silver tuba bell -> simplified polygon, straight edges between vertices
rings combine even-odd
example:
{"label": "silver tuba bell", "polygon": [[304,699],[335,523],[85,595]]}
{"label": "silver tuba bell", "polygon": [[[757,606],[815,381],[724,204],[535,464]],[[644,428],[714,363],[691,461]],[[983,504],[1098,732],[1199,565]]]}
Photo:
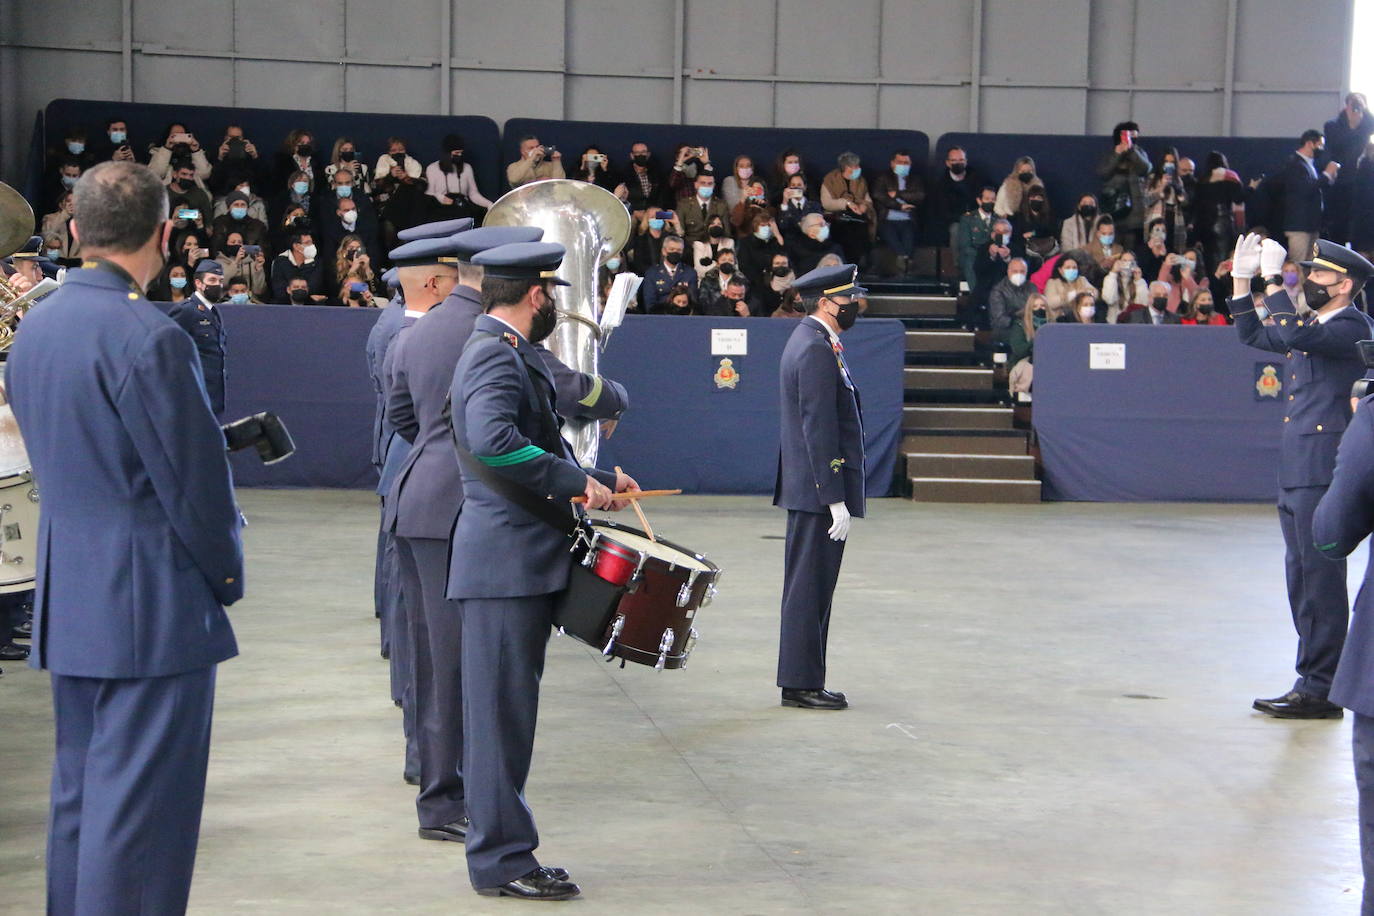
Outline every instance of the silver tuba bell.
{"label": "silver tuba bell", "polygon": [[[572,285],[556,287],[555,298],[560,319],[546,345],[554,355],[575,371],[597,375],[602,334],[600,326],[601,306],[597,270],[609,258],[623,248],[631,236],[631,218],[624,204],[613,194],[596,185],[572,179],[552,179],[533,182],[516,188],[499,198],[487,213],[483,226],[534,226],[544,230],[543,241],[561,243],[567,251],[557,274]],[[599,445],[599,426],[596,421],[568,420],[563,430],[582,466],[595,466]]]}

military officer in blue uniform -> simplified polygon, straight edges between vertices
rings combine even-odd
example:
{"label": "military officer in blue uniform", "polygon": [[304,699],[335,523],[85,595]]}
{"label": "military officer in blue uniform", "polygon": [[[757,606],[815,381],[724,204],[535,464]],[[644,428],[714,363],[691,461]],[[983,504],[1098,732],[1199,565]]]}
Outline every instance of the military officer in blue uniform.
{"label": "military officer in blue uniform", "polygon": [[167,304],[167,314],[191,336],[199,355],[204,384],[212,410],[218,419],[225,411],[226,370],[225,365],[226,341],[222,318],[216,306],[224,299],[223,268],[216,260],[204,259],[199,262],[194,271],[195,293],[182,302]]}
{"label": "military officer in blue uniform", "polygon": [[[1298,637],[1297,678],[1291,690],[1278,697],[1254,700],[1253,708],[1278,718],[1340,718],[1343,710],[1328,698],[1348,627],[1349,610],[1344,559],[1333,562],[1314,547],[1313,514],[1332,479],[1338,445],[1350,415],[1349,399],[1353,382],[1365,373],[1357,343],[1374,335],[1374,323],[1350,303],[1362,284],[1363,258],[1340,245],[1320,239],[1312,259],[1301,263],[1309,272],[1303,288],[1307,306],[1316,313],[1299,318],[1293,301],[1282,285],[1281,270],[1286,254],[1280,243],[1250,234],[1238,240],[1233,259],[1234,298],[1228,303],[1243,343],[1282,355],[1286,361],[1283,396],[1285,406],[1278,478],[1278,510],[1286,547],[1285,570],[1290,608]],[[1262,276],[1266,289],[1265,307],[1274,324],[1262,325],[1249,292],[1255,275]]]}
{"label": "military officer in blue uniform", "polygon": [[6,365],[7,390],[42,492],[32,664],[51,672],[56,737],[47,856],[47,911],[52,914],[175,914],[184,912],[191,883],[205,783],[216,666],[238,652],[225,608],[243,595],[243,555],[224,438],[209,407],[194,346],[180,328],[142,294],[163,266],[169,231],[167,191],[151,170],[133,163],[111,162],[94,167],[77,182],[75,230],[86,260],[22,322]]}
{"label": "military officer in blue uniform", "polygon": [[473,257],[484,269],[481,315],[455,372],[451,392],[453,434],[456,445],[472,459],[462,467],[463,501],[454,531],[447,596],[458,601],[462,618],[463,768],[470,822],[465,848],[470,880],[480,895],[563,900],[581,893],[563,868],[541,867],[534,856],[539,837],[524,794],[533,748],[539,689],[555,596],[567,586],[572,562],[568,537],[499,494],[483,478],[490,473],[571,510],[566,500],[584,494],[591,508],[619,508],[611,493],[639,488],[626,474],[579,468],[559,433],[553,377],[535,345],[551,334],[557,320],[552,292],[565,248],[555,243],[521,243],[494,248]]}
{"label": "military officer in blue uniform", "polygon": [[852,518],[863,518],[865,505],[865,461],[860,399],[844,357],[840,336],[858,317],[858,302],[867,292],[856,284],[857,269],[851,264],[817,268],[793,281],[806,313],[789,339],[781,358],[781,444],[773,504],[788,510],[777,682],[784,706],[831,710],[847,708],[845,695],[825,689],[827,642],[833,595]]}

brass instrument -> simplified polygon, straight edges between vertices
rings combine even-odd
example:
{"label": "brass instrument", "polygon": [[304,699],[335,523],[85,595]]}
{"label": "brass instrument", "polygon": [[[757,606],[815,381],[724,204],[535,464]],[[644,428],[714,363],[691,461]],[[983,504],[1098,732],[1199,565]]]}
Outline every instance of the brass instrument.
{"label": "brass instrument", "polygon": [[[13,282],[0,277],[0,353],[6,352],[12,344],[17,326],[22,316],[40,299],[59,287],[54,280],[44,278],[27,290],[20,291]],[[35,221],[33,210],[20,194],[10,186],[0,182],[0,257],[6,257],[18,250],[31,236]]]}
{"label": "brass instrument", "polygon": [[[598,267],[624,247],[631,235],[631,218],[624,204],[613,194],[591,183],[569,179],[550,179],[528,183],[501,196],[486,214],[484,226],[534,226],[544,230],[543,241],[561,243],[567,250],[558,274],[572,286],[556,287],[555,298],[560,318],[547,344],[552,353],[575,371],[597,375],[603,333],[600,324],[601,306],[598,284]],[[587,420],[568,420],[563,429],[581,465],[594,467],[599,449],[599,423]]]}

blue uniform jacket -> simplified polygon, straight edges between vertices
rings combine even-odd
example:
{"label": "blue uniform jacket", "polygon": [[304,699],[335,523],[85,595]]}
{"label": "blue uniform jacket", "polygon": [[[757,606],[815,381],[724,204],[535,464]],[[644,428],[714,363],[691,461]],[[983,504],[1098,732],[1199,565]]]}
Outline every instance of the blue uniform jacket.
{"label": "blue uniform jacket", "polygon": [[[613,488],[615,474],[578,467],[556,427],[544,420],[544,411],[553,416],[554,378],[537,350],[500,320],[485,314],[477,319],[474,333],[458,364],[451,387],[453,437],[478,459],[502,476],[565,505],[569,498],[582,494],[588,473]],[[454,531],[446,596],[457,599],[535,596],[565,589],[572,561],[569,539],[496,493],[465,469],[462,473],[463,498]]]}
{"label": "blue uniform jacket", "polygon": [[[445,408],[461,354],[482,311],[480,291],[460,285],[443,302],[431,309],[415,327],[398,338],[389,382],[387,416],[400,437],[414,444],[391,488],[384,523],[398,536],[448,539],[462,500],[462,481]],[[535,348],[560,388],[558,410],[570,416],[593,418],[618,415],[627,403],[623,387],[576,372],[558,362],[559,372],[553,372],[554,357]],[[578,393],[585,404],[571,398]]]}
{"label": "blue uniform jacket", "polygon": [[1229,305],[1242,343],[1282,355],[1287,359],[1281,395],[1285,409],[1278,483],[1281,488],[1325,486],[1330,483],[1341,433],[1345,430],[1349,415],[1349,401],[1352,384],[1365,373],[1356,342],[1374,337],[1374,323],[1354,307],[1343,309],[1323,324],[1314,317],[1299,319],[1288,293],[1280,291],[1265,299],[1266,307],[1275,320],[1273,326],[1263,326],[1248,296],[1230,300]]}
{"label": "blue uniform jacket", "polygon": [[848,373],[842,353],[833,346],[828,331],[816,318],[808,316],[800,321],[785,346],[780,365],[781,411],[781,438],[774,504],[785,509],[824,513],[830,504],[843,501],[853,517],[863,517],[865,506],[865,461],[861,411],[858,391]]}
{"label": "blue uniform jacket", "polygon": [[380,472],[385,462],[386,448],[393,430],[387,422],[385,416],[385,394],[384,379],[382,374],[384,361],[395,338],[401,329],[404,315],[404,304],[399,297],[389,302],[382,310],[369,333],[366,345],[366,358],[376,400],[373,430],[372,464]]}
{"label": "blue uniform jacket", "polygon": [[381,372],[381,399],[384,427],[381,433],[384,437],[381,442],[382,460],[378,483],[375,492],[383,498],[384,503],[390,499],[394,484],[409,456],[412,444],[400,435],[390,421],[385,419],[385,404],[387,392],[391,389],[397,348],[394,343],[408,334],[409,330],[418,320],[418,316],[407,315],[402,309],[401,325],[383,356]]}
{"label": "blue uniform jacket", "polygon": [[[1312,528],[1315,545],[1320,552],[1334,559],[1346,558],[1374,528],[1374,396],[1361,401],[1340,444],[1333,481],[1315,510]],[[1329,694],[1331,701],[1366,716],[1374,716],[1374,586],[1374,553],[1371,553],[1364,580],[1354,603],[1352,623]]]}
{"label": "blue uniform jacket", "polygon": [[145,678],[183,673],[219,662],[238,652],[224,607],[243,595],[243,556],[224,438],[208,406],[194,347],[180,328],[122,278],[103,269],[70,270],[63,285],[25,317],[6,366],[7,389],[41,490],[35,605],[33,665],[61,675],[104,678]]}
{"label": "blue uniform jacket", "polygon": [[166,304],[167,314],[191,336],[199,356],[205,388],[211,409],[217,417],[225,411],[226,368],[226,340],[223,328],[223,319],[217,309],[212,307],[196,294],[180,303]]}

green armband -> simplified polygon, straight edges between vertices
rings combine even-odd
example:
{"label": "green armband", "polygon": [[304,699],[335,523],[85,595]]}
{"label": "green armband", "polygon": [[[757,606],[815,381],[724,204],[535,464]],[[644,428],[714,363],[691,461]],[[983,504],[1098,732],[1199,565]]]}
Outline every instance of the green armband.
{"label": "green armband", "polygon": [[547,453],[541,448],[534,445],[528,445],[514,451],[499,456],[475,456],[484,464],[491,467],[504,467],[526,462]]}

